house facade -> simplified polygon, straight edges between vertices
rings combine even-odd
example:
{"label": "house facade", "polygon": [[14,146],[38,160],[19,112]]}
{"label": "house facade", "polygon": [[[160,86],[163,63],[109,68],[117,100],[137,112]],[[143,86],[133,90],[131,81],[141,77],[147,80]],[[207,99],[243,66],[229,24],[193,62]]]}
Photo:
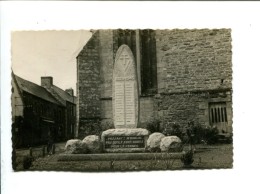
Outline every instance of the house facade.
{"label": "house facade", "polygon": [[77,57],[77,104],[78,136],[83,137],[89,129],[106,122],[113,122],[112,99],[112,89],[113,71],[116,52],[120,46],[124,44],[128,46],[131,50],[135,59],[138,80],[139,110],[138,127],[145,126],[149,121],[157,119],[160,120],[160,127],[165,128],[172,123],[178,123],[182,129],[186,128],[189,121],[194,121],[199,123],[203,126],[217,127],[220,133],[232,133],[232,70],[231,29],[197,29],[191,30],[187,29],[163,30],[120,30],[100,30],[94,31],[92,36]]}
{"label": "house facade", "polygon": [[[75,129],[75,124],[76,118],[75,114],[67,113],[71,109],[76,109],[75,98],[74,96],[70,96],[75,100],[67,102],[68,98],[63,100],[67,103],[62,103],[49,91],[44,86],[40,86],[36,84],[26,80],[12,73],[12,132],[13,136],[12,136],[15,147],[24,147],[38,145],[47,143],[49,136],[51,135],[54,141],[54,142],[63,141],[74,137]],[[44,85],[44,81],[47,79],[53,79],[50,77],[42,77],[42,81],[41,85]],[[64,96],[70,94],[60,89]]]}

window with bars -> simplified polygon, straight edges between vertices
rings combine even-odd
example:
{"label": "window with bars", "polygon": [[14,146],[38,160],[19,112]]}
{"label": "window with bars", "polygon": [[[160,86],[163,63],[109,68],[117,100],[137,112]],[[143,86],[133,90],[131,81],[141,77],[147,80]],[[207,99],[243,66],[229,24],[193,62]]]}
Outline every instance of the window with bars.
{"label": "window with bars", "polygon": [[209,115],[210,123],[213,124],[223,123],[227,123],[227,112],[226,103],[224,102],[220,103],[211,103],[209,107]]}

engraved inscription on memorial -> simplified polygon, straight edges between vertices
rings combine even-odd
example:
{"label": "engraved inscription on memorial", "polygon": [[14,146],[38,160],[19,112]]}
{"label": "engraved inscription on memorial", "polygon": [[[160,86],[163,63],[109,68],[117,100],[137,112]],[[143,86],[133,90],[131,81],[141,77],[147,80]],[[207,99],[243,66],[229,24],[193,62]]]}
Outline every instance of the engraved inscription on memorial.
{"label": "engraved inscription on memorial", "polygon": [[129,81],[125,82],[125,107],[126,109],[125,114],[126,120],[126,124],[135,124],[135,115],[134,92],[134,82],[132,81]]}
{"label": "engraved inscription on memorial", "polygon": [[117,124],[117,125],[134,124],[135,124],[135,111],[134,92],[134,84],[133,80],[125,79],[124,80],[120,79],[116,79],[115,86],[115,116],[116,114],[115,120]]}
{"label": "engraved inscription on memorial", "polygon": [[116,117],[115,118],[115,122],[119,125],[123,125],[125,124],[124,111],[125,113],[124,100],[124,81],[116,81],[115,86],[115,105],[116,103],[115,109],[115,113]]}
{"label": "engraved inscription on memorial", "polygon": [[144,136],[108,136],[106,137],[105,138],[105,149],[114,148],[144,148],[145,146]]}

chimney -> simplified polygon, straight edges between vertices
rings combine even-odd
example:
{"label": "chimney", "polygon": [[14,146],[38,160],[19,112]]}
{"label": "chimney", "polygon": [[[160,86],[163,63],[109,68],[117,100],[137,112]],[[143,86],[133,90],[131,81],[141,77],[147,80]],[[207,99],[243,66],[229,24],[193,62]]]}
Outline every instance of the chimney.
{"label": "chimney", "polygon": [[53,84],[53,77],[49,76],[44,76],[46,77],[41,77],[41,86],[46,88],[50,88]]}
{"label": "chimney", "polygon": [[72,96],[74,96],[74,92],[72,88],[68,88],[70,89],[67,89],[64,91],[68,93]]}

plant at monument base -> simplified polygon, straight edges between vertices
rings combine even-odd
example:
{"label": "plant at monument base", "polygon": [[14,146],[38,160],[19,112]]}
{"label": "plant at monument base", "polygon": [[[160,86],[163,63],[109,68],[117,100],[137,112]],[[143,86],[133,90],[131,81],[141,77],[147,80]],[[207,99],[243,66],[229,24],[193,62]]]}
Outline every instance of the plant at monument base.
{"label": "plant at monument base", "polygon": [[190,166],[193,162],[194,161],[193,157],[193,153],[194,154],[192,150],[190,150],[184,154],[181,158],[181,160],[183,163],[185,167],[186,167]]}
{"label": "plant at monument base", "polygon": [[29,156],[25,156],[23,160],[23,167],[26,171],[27,170],[32,166],[33,159],[34,161],[33,157]]}
{"label": "plant at monument base", "polygon": [[185,133],[183,133],[179,124],[174,122],[170,122],[172,123],[167,123],[164,131],[163,132],[165,135],[170,136],[175,136],[179,137],[183,142],[183,140]]}
{"label": "plant at monument base", "polygon": [[204,127],[199,124],[195,124],[197,125],[194,125],[194,129],[193,129],[195,136],[195,143],[201,143],[210,144],[214,144],[218,142],[218,131],[217,127],[213,126],[214,127],[207,127],[209,126]]}
{"label": "plant at monument base", "polygon": [[115,161],[117,160],[111,160],[113,161],[109,161],[109,168],[110,170],[114,170]]}
{"label": "plant at monument base", "polygon": [[207,144],[214,144],[218,142],[218,131],[217,127],[212,127],[208,129],[206,129],[205,137],[207,142]]}
{"label": "plant at monument base", "polygon": [[85,136],[90,135],[96,135],[100,136],[102,132],[102,131],[101,127],[99,123],[93,123],[95,122],[91,123],[85,128],[87,129],[85,133]]}
{"label": "plant at monument base", "polygon": [[114,125],[113,121],[109,119],[110,120],[106,119],[108,120],[102,120],[100,124],[101,130],[104,131],[110,129],[114,129],[115,128]]}
{"label": "plant at monument base", "polygon": [[150,118],[146,124],[146,129],[148,130],[152,133],[157,132],[161,132],[160,127],[160,125],[161,121],[159,119],[155,118]]}

